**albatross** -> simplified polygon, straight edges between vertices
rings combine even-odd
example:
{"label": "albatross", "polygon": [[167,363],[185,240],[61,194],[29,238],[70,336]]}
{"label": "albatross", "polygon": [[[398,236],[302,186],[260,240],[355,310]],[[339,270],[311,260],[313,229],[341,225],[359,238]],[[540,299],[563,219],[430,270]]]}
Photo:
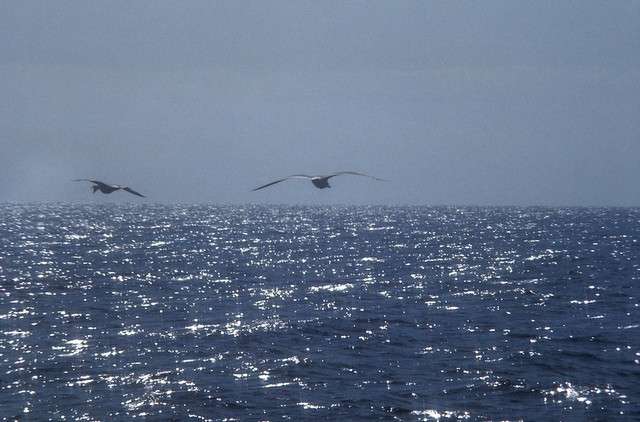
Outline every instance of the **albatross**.
{"label": "albatross", "polygon": [[331,187],[328,182],[330,178],[342,175],[354,175],[366,177],[371,178],[375,180],[382,181],[386,181],[386,180],[365,174],[357,172],[351,171],[343,171],[328,175],[321,175],[313,176],[301,174],[297,174],[288,176],[266,184],[251,190],[256,191],[270,186],[290,179],[303,179],[310,180],[315,187],[320,189],[327,188]]}
{"label": "albatross", "polygon": [[73,181],[87,181],[94,184],[91,187],[95,195],[98,190],[105,194],[109,194],[115,191],[119,190],[123,190],[140,197],[146,197],[139,193],[128,187],[124,186],[107,184],[100,181],[89,179],[76,179]]}

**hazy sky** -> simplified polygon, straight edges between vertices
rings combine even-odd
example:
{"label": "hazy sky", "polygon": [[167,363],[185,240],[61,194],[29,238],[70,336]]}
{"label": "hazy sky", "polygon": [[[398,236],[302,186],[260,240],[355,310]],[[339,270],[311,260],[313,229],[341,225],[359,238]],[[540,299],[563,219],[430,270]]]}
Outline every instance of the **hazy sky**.
{"label": "hazy sky", "polygon": [[[640,1],[293,1],[78,1],[0,1],[0,201],[137,201],[141,199],[121,192],[105,197],[91,194],[87,186],[69,180],[88,177],[128,185],[150,196],[147,202],[277,203],[318,204],[640,205]],[[317,190],[309,182],[293,181],[252,193],[251,188],[292,173],[322,174],[341,170],[356,170],[392,180],[386,183],[348,176],[332,179],[333,189]]]}

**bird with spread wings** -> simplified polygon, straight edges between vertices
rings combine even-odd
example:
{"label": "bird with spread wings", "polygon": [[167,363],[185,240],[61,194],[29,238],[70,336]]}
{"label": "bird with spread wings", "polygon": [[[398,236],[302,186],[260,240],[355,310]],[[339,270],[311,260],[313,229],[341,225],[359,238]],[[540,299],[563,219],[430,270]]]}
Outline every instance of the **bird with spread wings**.
{"label": "bird with spread wings", "polygon": [[297,174],[288,176],[255,188],[251,191],[256,191],[290,179],[301,179],[310,180],[315,187],[320,189],[327,188],[331,187],[328,182],[330,178],[342,175],[354,175],[366,177],[371,178],[375,180],[382,181],[386,181],[386,180],[365,174],[357,172],[351,171],[343,171],[328,175],[309,176],[311,175]]}
{"label": "bird with spread wings", "polygon": [[142,197],[146,197],[130,188],[125,186],[115,185],[108,184],[100,181],[89,179],[76,179],[73,181],[87,181],[93,184],[91,187],[94,193],[99,190],[101,192],[105,194],[109,194],[115,191],[119,190],[123,190],[137,196]]}

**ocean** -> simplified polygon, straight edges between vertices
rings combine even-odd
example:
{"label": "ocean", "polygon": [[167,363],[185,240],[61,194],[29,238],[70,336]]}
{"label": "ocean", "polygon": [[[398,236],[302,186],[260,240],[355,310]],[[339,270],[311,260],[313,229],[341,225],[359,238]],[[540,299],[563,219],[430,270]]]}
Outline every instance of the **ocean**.
{"label": "ocean", "polygon": [[434,421],[455,420],[640,421],[640,208],[349,207],[71,204],[0,204],[0,414],[3,420],[191,420],[195,421],[364,420]]}

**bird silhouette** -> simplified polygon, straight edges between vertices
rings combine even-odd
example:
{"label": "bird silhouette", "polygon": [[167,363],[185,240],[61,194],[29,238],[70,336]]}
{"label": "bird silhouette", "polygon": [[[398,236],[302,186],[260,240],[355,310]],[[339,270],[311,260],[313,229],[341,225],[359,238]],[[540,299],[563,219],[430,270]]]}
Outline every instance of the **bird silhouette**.
{"label": "bird silhouette", "polygon": [[108,184],[100,181],[89,179],[76,179],[73,181],[87,181],[93,183],[91,187],[94,194],[99,190],[101,192],[105,194],[109,194],[115,191],[119,190],[123,190],[140,197],[146,197],[130,188],[125,186],[115,185]]}
{"label": "bird silhouette", "polygon": [[266,184],[251,190],[256,191],[270,186],[290,179],[303,179],[310,180],[315,187],[321,189],[330,188],[329,181],[330,178],[342,175],[354,175],[366,177],[371,178],[375,180],[382,181],[386,181],[386,180],[365,174],[357,172],[351,171],[343,171],[328,175],[321,175],[313,176],[301,174],[297,174],[288,176]]}

